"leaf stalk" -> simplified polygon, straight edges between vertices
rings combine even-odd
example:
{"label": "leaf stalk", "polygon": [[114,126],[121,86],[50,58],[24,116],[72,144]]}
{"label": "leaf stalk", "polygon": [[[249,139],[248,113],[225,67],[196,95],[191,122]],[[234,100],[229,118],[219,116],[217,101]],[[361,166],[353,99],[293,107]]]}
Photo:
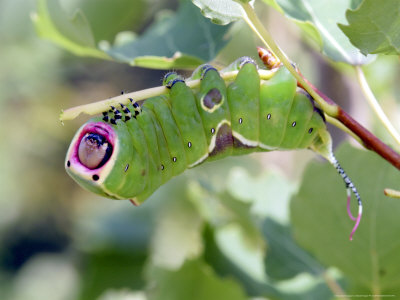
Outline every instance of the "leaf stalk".
{"label": "leaf stalk", "polygon": [[365,97],[371,107],[383,125],[399,146],[400,146],[400,136],[388,118],[379,104],[372,91],[367,81],[364,73],[361,66],[355,66],[357,77],[358,82]]}

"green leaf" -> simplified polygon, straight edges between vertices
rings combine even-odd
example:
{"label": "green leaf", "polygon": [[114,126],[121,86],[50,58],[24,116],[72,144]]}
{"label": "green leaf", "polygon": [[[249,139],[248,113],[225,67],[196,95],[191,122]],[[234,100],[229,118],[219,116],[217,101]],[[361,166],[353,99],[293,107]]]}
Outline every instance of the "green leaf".
{"label": "green leaf", "polygon": [[233,0],[239,3],[241,3],[245,4],[251,2],[251,0]]}
{"label": "green leaf", "polygon": [[195,6],[188,1],[184,1],[181,5],[176,14],[165,15],[160,18],[140,37],[122,45],[116,45],[105,51],[117,60],[132,64],[130,65],[152,68],[194,68],[200,64],[215,58],[218,53],[228,41],[226,34],[229,28],[216,25],[204,18]]}
{"label": "green leaf", "polygon": [[171,196],[175,194],[175,198],[165,199],[164,203],[159,205],[155,224],[155,228],[151,237],[151,246],[150,251],[152,263],[156,266],[163,267],[170,269],[179,269],[186,259],[193,259],[199,257],[203,252],[202,237],[203,221],[191,203],[180,190],[188,183],[182,178],[176,178],[175,182],[180,183],[175,189],[169,187],[167,195]]}
{"label": "green leaf", "polygon": [[[192,69],[205,62],[213,60],[229,40],[227,36],[228,27],[223,27],[213,24],[202,16],[196,7],[188,1],[182,1],[177,13],[161,13],[154,23],[139,37],[122,32],[116,36],[116,41],[114,45],[110,45],[107,41],[103,41],[97,45],[91,27],[84,14],[78,9],[72,18],[63,10],[58,1],[38,0],[37,11],[32,17],[39,36],[48,39],[77,55],[94,57],[114,60],[136,66],[159,69],[169,69],[173,68],[186,69]],[[124,37],[123,42],[120,36]],[[99,34],[97,28],[95,31]]]}
{"label": "green leaf", "polygon": [[304,0],[300,1],[280,0],[262,0],[275,8],[279,7],[279,11],[283,13],[301,27],[308,37],[315,41],[325,55],[335,61],[343,62],[354,65],[358,65],[366,63],[370,61],[370,59],[361,54],[358,49],[353,46],[336,24],[345,20],[345,11],[349,8],[353,7],[355,2],[351,0],[329,1],[331,0]]}
{"label": "green leaf", "polygon": [[[279,299],[309,299],[315,297],[328,298],[332,295],[321,274],[327,271],[309,254],[294,242],[287,227],[278,224],[272,218],[284,223],[288,222],[287,210],[288,202],[291,192],[294,188],[283,176],[276,172],[270,171],[257,176],[251,176],[243,167],[233,167],[226,180],[226,192],[210,193],[197,184],[193,183],[189,186],[190,197],[209,224],[205,244],[205,257],[223,274],[237,277],[246,287],[252,296],[273,296]],[[271,217],[264,221],[265,216]]]}
{"label": "green leaf", "polygon": [[135,66],[153,69],[193,69],[200,65],[206,61],[199,58],[193,56],[185,55],[177,51],[172,57],[158,56],[150,56],[144,55],[135,57],[133,60],[129,61],[130,65]]}
{"label": "green leaf", "polygon": [[79,251],[81,260],[80,273],[83,278],[90,278],[90,280],[83,280],[80,285],[80,296],[73,298],[82,300],[95,299],[108,288],[129,288],[136,289],[141,287],[145,284],[142,276],[145,266],[145,262],[149,256],[148,250],[150,245],[151,234],[154,230],[155,213],[150,206],[141,206],[134,210],[129,202],[124,201],[109,203],[99,201],[101,205],[92,203],[93,207],[88,207],[81,211],[74,221],[74,230],[72,230],[74,239],[74,248]]}
{"label": "green leaf", "polygon": [[[189,198],[196,206],[199,212],[215,231],[215,240],[221,250],[232,262],[249,275],[258,280],[265,280],[263,260],[266,246],[255,217],[251,212],[252,203],[242,201],[231,196],[228,192],[231,189],[227,186],[227,191],[219,193],[210,192],[202,187],[196,182],[192,182],[189,186]],[[231,172],[238,169],[243,170],[240,168],[234,168]]]}
{"label": "green leaf", "polygon": [[129,290],[125,288],[126,289],[122,289],[118,290],[112,289],[108,290],[101,295],[97,300],[146,300],[147,298],[144,292],[140,291],[136,291],[134,292]]}
{"label": "green leaf", "polygon": [[270,170],[256,177],[251,175],[243,168],[235,167],[229,174],[227,182],[227,188],[230,194],[236,198],[246,202],[252,202],[251,213],[260,217],[270,217],[282,223],[288,223],[289,218],[288,205],[290,198],[295,189],[295,185],[276,170]]}
{"label": "green leaf", "polygon": [[58,1],[37,0],[37,12],[32,15],[32,19],[35,25],[36,30],[39,36],[52,41],[62,47],[77,55],[84,56],[90,56],[99,58],[108,59],[108,55],[104,53],[96,48],[95,41],[90,26],[82,12],[78,9],[73,16],[67,16],[61,7]]}
{"label": "green leaf", "polygon": [[[220,0],[216,1],[212,0],[192,0],[193,3],[200,8],[202,13],[205,17],[210,18],[212,22],[217,23],[215,24],[225,25],[238,20],[242,18],[245,14],[245,13],[241,5],[237,2],[233,0]],[[252,3],[255,1],[240,1],[243,2],[248,2]]]}
{"label": "green leaf", "polygon": [[[277,259],[275,272],[281,273],[280,268],[288,268],[300,272],[292,277],[281,280],[269,276],[277,274],[267,266],[268,275],[266,280],[261,280],[250,273],[246,269],[236,263],[232,258],[222,251],[215,238],[216,233],[209,228],[205,232],[205,251],[204,256],[207,262],[213,266],[217,273],[224,277],[232,277],[240,281],[243,286],[246,290],[248,295],[256,298],[261,296],[273,299],[288,300],[327,299],[331,299],[332,293],[321,275],[316,276],[307,272],[307,268],[303,268],[302,263],[309,265],[312,258],[307,254],[305,260],[303,256],[305,251],[298,247],[293,247],[294,242],[290,236],[280,236],[281,232],[273,232],[277,228],[263,228],[269,231],[267,238],[275,234],[277,235],[270,241],[275,245],[270,244],[273,248],[273,252],[267,251],[267,264],[272,260]],[[337,275],[328,272],[331,281],[336,279]],[[234,248],[237,244],[229,244],[225,246]],[[282,253],[275,253],[275,250],[282,251]],[[265,226],[271,225],[268,221]],[[231,253],[238,250],[232,249]],[[327,274],[323,273],[325,279]],[[315,261],[310,265],[316,264]],[[285,274],[289,275],[286,271]]]}
{"label": "green leaf", "polygon": [[251,204],[243,202],[234,198],[225,192],[221,193],[216,193],[210,192],[204,189],[196,182],[192,182],[189,186],[189,199],[193,202],[197,209],[204,219],[214,227],[221,228],[228,224],[238,224],[249,243],[261,248],[265,245],[255,219],[254,217],[250,212]]}
{"label": "green leaf", "polygon": [[[400,173],[396,169],[374,153],[355,149],[347,145],[343,145],[337,153],[339,161],[356,186],[364,202],[363,216],[353,241],[349,241],[349,234],[354,224],[349,218],[346,211],[346,194],[343,181],[331,165],[312,162],[304,173],[304,180],[299,192],[292,201],[291,210],[294,234],[300,245],[313,254],[319,261],[328,266],[335,266],[342,272],[351,284],[352,290],[361,291],[366,291],[370,294],[400,294],[400,243],[398,237],[400,233],[400,201],[383,196],[383,189],[387,187],[398,188],[400,180]],[[358,211],[354,202],[352,208],[353,213]]]}
{"label": "green leaf", "polygon": [[297,244],[294,240],[288,226],[282,225],[270,218],[267,218],[263,224],[263,232],[266,238],[269,242],[269,246],[266,261],[266,270],[269,277],[275,280],[279,280],[288,279],[305,272],[319,277],[326,269],[308,253]]}
{"label": "green leaf", "polygon": [[347,35],[353,45],[359,48],[362,53],[366,55],[370,53],[377,54],[379,53],[400,55],[400,1],[396,0],[374,1],[376,0],[365,0],[357,9],[346,11],[346,17],[349,25],[339,24],[340,29]]}
{"label": "green leaf", "polygon": [[233,279],[222,279],[218,277],[210,267],[200,260],[188,261],[177,271],[171,271],[160,268],[152,267],[148,273],[149,282],[150,280],[148,300],[173,300],[180,299],[203,300],[205,299],[210,300],[243,300],[247,299],[241,287]]}
{"label": "green leaf", "polygon": [[95,299],[103,293],[105,289],[114,288],[129,288],[136,289],[141,287],[144,285],[144,281],[141,276],[145,268],[145,262],[148,258],[147,254],[143,252],[134,252],[126,250],[116,249],[110,245],[109,249],[88,254],[82,258],[84,262],[81,273],[83,278],[90,278],[90,280],[82,280],[80,297],[75,299],[83,300],[90,299]]}
{"label": "green leaf", "polygon": [[62,1],[68,11],[72,11],[77,8],[81,9],[85,16],[91,26],[94,38],[97,43],[103,40],[112,41],[117,34],[123,30],[128,30],[132,31],[141,29],[150,16],[149,10],[155,8],[151,7],[150,1],[146,0],[116,0],[112,1],[106,0],[78,0],[73,1]]}
{"label": "green leaf", "polygon": [[261,282],[266,280],[264,263],[265,251],[265,242],[261,239],[255,242],[254,237],[247,236],[246,230],[237,223],[231,223],[215,229],[215,241],[221,251],[232,263],[254,279]]}
{"label": "green leaf", "polygon": [[[229,236],[233,238],[240,239],[248,244],[248,250],[259,252],[263,253],[265,249],[265,244],[255,218],[250,212],[251,204],[240,201],[234,198],[227,193],[226,192],[217,194],[212,193],[202,188],[197,182],[192,182],[189,186],[189,198],[194,204],[201,215],[211,226],[221,230],[221,239]],[[224,231],[227,235],[223,236]],[[240,232],[236,229],[240,228]],[[258,253],[257,255],[263,255]]]}

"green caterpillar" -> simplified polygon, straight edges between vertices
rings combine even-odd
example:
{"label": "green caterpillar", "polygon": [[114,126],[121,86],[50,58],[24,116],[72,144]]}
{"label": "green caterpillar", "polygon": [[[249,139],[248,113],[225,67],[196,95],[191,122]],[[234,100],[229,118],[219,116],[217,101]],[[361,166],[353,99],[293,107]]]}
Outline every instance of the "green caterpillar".
{"label": "green caterpillar", "polygon": [[[256,63],[250,57],[242,57],[221,72],[238,70],[236,78],[228,82],[224,81],[217,70],[209,65],[203,65],[196,69],[190,79],[201,79],[199,88],[193,89],[188,87],[182,77],[173,72],[166,74],[162,83],[170,90],[168,94],[150,98],[139,104],[131,99],[131,104],[117,108],[112,106],[110,111],[103,113],[103,117],[97,117],[90,120],[80,128],[73,139],[68,151],[65,163],[68,174],[83,187],[97,194],[114,199],[129,199],[138,206],[159,187],[173,177],[204,162],[223,158],[229,155],[241,155],[256,151],[286,150],[308,148],[320,154],[333,164],[342,177],[346,184],[348,200],[347,206],[349,215],[356,223],[350,237],[351,238],[360,221],[362,209],[361,200],[357,191],[333,155],[331,147],[331,138],[326,126],[323,113],[317,108],[308,93],[298,87],[295,79],[286,68],[280,65],[275,68],[271,79],[261,80]],[[357,219],[352,216],[349,208],[350,190],[354,192],[359,204],[359,213]]]}

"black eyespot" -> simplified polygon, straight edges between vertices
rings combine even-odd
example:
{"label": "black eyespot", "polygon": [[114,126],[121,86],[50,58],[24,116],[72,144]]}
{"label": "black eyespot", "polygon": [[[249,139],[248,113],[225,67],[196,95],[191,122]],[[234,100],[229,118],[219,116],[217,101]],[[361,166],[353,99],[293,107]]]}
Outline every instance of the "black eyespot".
{"label": "black eyespot", "polygon": [[174,161],[172,162],[174,162],[178,161],[177,160],[176,156],[175,158],[174,156],[172,160]]}
{"label": "black eyespot", "polygon": [[92,179],[95,181],[99,180],[99,176],[95,174],[95,175],[92,176]]}
{"label": "black eyespot", "polygon": [[313,130],[313,128],[310,128],[308,131],[309,134],[311,134]]}
{"label": "black eyespot", "polygon": [[188,142],[188,147],[191,148],[192,144],[191,142]]}
{"label": "black eyespot", "polygon": [[239,124],[242,124],[243,120],[242,118],[239,118]]}
{"label": "black eyespot", "polygon": [[215,133],[215,129],[213,128],[211,128],[211,133],[214,134]]}
{"label": "black eyespot", "polygon": [[124,170],[124,172],[128,172],[127,171],[129,167],[129,164],[127,164]]}
{"label": "black eyespot", "polygon": [[292,127],[295,127],[296,126],[296,122],[295,120],[292,124]]}
{"label": "black eyespot", "polygon": [[267,117],[268,120],[272,119],[271,118],[271,114],[268,114]]}
{"label": "black eyespot", "polygon": [[67,167],[70,167],[71,164],[69,160],[67,162]]}
{"label": "black eyespot", "polygon": [[161,170],[164,170],[165,167],[163,166],[165,165],[161,165]]}
{"label": "black eyespot", "polygon": [[212,88],[212,89],[208,91],[208,92],[204,97],[202,101],[203,101],[204,106],[208,108],[209,109],[211,109],[216,105],[220,103],[221,103],[223,97],[220,91],[216,88]]}

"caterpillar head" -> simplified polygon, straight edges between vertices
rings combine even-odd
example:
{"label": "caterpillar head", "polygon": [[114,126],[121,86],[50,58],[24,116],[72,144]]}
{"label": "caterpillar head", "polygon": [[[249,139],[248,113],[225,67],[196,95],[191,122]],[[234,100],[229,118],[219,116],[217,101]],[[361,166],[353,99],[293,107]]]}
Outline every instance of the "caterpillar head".
{"label": "caterpillar head", "polygon": [[71,143],[66,156],[65,165],[67,173],[79,184],[86,189],[103,196],[118,199],[127,199],[133,197],[144,189],[146,180],[144,174],[146,174],[147,168],[146,164],[140,157],[133,144],[131,136],[126,124],[123,122],[117,122],[116,126],[104,122],[99,118],[94,118],[82,126],[75,135]]}

